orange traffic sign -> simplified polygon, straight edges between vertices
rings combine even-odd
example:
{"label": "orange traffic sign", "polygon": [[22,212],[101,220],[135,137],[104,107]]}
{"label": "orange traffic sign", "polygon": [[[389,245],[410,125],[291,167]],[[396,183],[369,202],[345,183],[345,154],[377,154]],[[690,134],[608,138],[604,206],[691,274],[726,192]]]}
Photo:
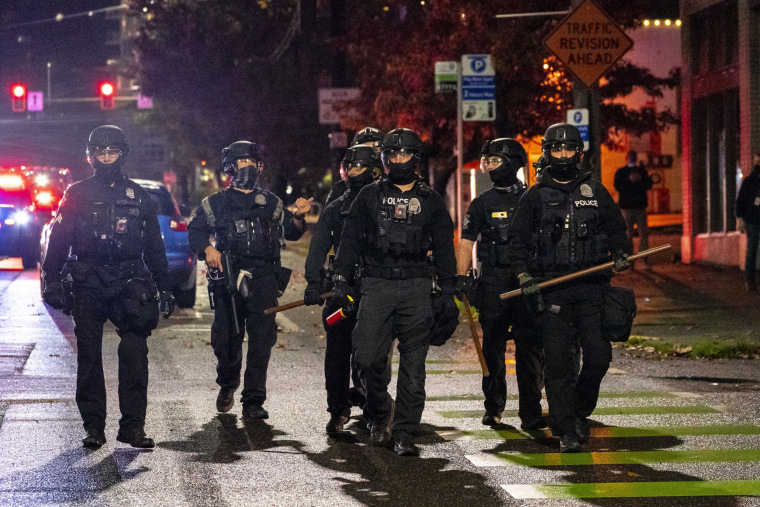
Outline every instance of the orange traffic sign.
{"label": "orange traffic sign", "polygon": [[544,40],[544,45],[586,86],[591,87],[633,46],[633,42],[607,13],[602,10],[593,0],[585,0],[564,19]]}

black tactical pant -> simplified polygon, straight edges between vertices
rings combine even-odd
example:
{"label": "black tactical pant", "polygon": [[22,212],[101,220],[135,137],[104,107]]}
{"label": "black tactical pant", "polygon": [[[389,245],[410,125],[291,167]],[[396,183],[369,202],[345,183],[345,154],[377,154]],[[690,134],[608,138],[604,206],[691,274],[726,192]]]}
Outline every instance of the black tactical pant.
{"label": "black tactical pant", "polygon": [[211,343],[218,362],[216,383],[221,387],[237,389],[240,384],[240,376],[242,368],[242,348],[245,332],[248,332],[248,347],[243,389],[241,399],[243,406],[262,406],[266,398],[266,380],[271,351],[277,340],[277,327],[275,321],[275,314],[265,315],[264,310],[277,305],[278,286],[274,273],[256,278],[251,281],[251,299],[245,302],[237,295],[235,299],[241,333],[235,336],[231,297],[223,288],[217,288],[214,295],[215,315],[211,330]]}
{"label": "black tactical pant", "polygon": [[[144,430],[147,402],[148,368],[148,353],[147,338],[151,333],[151,329],[134,329],[135,319],[125,315],[124,311],[126,300],[122,292],[127,280],[115,280],[106,285],[93,273],[82,275],[75,285],[75,303],[73,311],[75,326],[74,331],[77,341],[77,371],[76,402],[82,418],[85,430],[104,431],[106,418],[106,392],[102,356],[102,339],[105,321],[110,320],[116,327],[120,342],[118,348],[118,389],[119,405],[122,416],[119,422],[121,432],[130,433]],[[158,314],[158,303],[154,302],[155,308],[145,306],[145,312]]]}
{"label": "black tactical pant", "polygon": [[[556,436],[576,431],[576,419],[589,417],[596,407],[601,383],[609,367],[612,358],[611,345],[601,334],[601,311],[603,283],[583,282],[563,285],[542,291],[546,310],[537,320],[541,331],[545,354],[545,381],[551,428]],[[578,376],[575,354],[576,338],[582,354],[582,368]]]}
{"label": "black tactical pant", "polygon": [[359,374],[367,395],[367,410],[375,423],[387,422],[391,415],[391,397],[387,389],[387,374],[388,356],[394,337],[398,337],[400,358],[393,429],[394,436],[415,434],[418,429],[425,403],[425,361],[428,349],[432,324],[432,304],[429,278],[417,278],[402,280],[391,280],[369,277],[362,280],[361,293],[362,297],[352,338]]}
{"label": "black tactical pant", "polygon": [[515,340],[515,349],[516,375],[519,393],[519,416],[523,422],[534,422],[541,418],[541,402],[543,383],[543,369],[544,357],[540,334],[535,323],[526,310],[520,298],[505,301],[500,299],[499,295],[512,289],[507,284],[495,284],[479,283],[477,300],[479,311],[479,318],[483,331],[483,352],[490,376],[482,378],[482,387],[485,397],[485,409],[488,414],[499,414],[505,409],[507,390],[505,357],[507,340]]}

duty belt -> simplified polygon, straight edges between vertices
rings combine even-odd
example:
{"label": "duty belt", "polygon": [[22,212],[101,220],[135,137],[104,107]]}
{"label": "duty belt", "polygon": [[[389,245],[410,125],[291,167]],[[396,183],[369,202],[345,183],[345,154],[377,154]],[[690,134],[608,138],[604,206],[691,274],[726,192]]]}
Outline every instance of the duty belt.
{"label": "duty belt", "polygon": [[429,266],[418,266],[396,267],[373,266],[369,265],[365,267],[364,275],[368,277],[373,277],[393,280],[398,279],[425,278],[431,277],[433,273],[433,268]]}
{"label": "duty belt", "polygon": [[248,267],[240,268],[241,271],[245,271],[250,273],[252,279],[254,279],[273,274],[275,274],[275,268],[273,264],[266,265],[257,267]]}
{"label": "duty belt", "polygon": [[102,270],[113,276],[120,278],[129,278],[143,272],[145,268],[145,265],[142,259],[137,259],[114,263],[105,263],[79,256],[77,262],[88,265],[96,269]]}

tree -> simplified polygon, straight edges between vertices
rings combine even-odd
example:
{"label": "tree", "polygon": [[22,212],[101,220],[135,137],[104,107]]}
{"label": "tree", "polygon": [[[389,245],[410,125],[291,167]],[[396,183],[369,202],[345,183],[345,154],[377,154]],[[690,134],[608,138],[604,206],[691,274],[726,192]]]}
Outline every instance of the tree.
{"label": "tree", "polygon": [[150,0],[128,0],[130,10],[138,19],[136,36],[133,42],[136,65],[134,75],[138,77],[143,93],[154,98],[156,107],[143,121],[159,126],[170,140],[176,160],[187,169],[202,159],[220,167],[222,148],[237,140],[248,139],[258,143],[264,153],[266,174],[275,190],[281,191],[288,181],[299,181],[310,175],[321,178],[327,165],[326,132],[317,124],[316,83],[314,77],[320,70],[320,53],[326,50],[326,40],[317,34],[298,32],[301,21],[300,2],[296,0],[250,2],[246,0],[178,0],[170,2],[154,2]]}
{"label": "tree", "polygon": [[[423,133],[435,172],[436,189],[440,191],[455,168],[456,99],[454,95],[436,94],[433,88],[433,70],[435,61],[459,60],[462,54],[491,53],[496,73],[497,115],[495,123],[465,123],[465,160],[476,159],[484,138],[499,136],[533,136],[542,134],[549,124],[564,120],[565,111],[572,102],[572,80],[566,71],[543,46],[542,42],[561,17],[540,17],[496,20],[495,13],[526,12],[526,2],[519,0],[472,1],[440,0],[425,2],[398,0],[366,0],[349,12],[351,30],[346,38],[335,40],[336,45],[347,53],[355,69],[361,93],[361,99],[347,105],[358,109],[359,116],[344,125],[353,128],[369,124],[389,129],[401,126],[412,128]],[[615,132],[624,129],[635,134],[662,129],[676,121],[675,115],[668,111],[657,114],[650,110],[631,110],[620,104],[606,103],[602,105],[603,141],[612,147]],[[628,94],[634,86],[640,86],[655,96],[662,95],[662,88],[677,86],[678,72],[665,79],[655,78],[645,69],[624,62],[613,69],[599,93],[604,100]],[[618,2],[604,1],[623,26],[632,26],[649,8],[648,1],[632,0],[621,7]],[[530,3],[530,11],[561,11],[568,7],[567,1],[546,0]],[[672,10],[678,11],[677,2],[667,2]]]}

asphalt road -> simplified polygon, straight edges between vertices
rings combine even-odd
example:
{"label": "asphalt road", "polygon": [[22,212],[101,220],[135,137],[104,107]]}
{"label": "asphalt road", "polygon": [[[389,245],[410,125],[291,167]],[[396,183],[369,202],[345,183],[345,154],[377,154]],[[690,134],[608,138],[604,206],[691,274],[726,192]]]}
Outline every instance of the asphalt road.
{"label": "asphalt road", "polygon": [[[651,360],[626,356],[616,349],[613,368],[606,377],[587,453],[559,456],[557,439],[518,432],[515,375],[508,376],[510,398],[503,427],[495,431],[482,426],[481,375],[465,324],[445,347],[432,349],[428,360],[427,403],[420,437],[422,458],[399,458],[389,450],[369,447],[367,434],[353,421],[345,438],[328,438],[323,431],[327,420],[323,375],[324,335],[319,318],[321,308],[303,307],[287,312],[278,320],[281,329],[271,362],[267,404],[271,419],[250,424],[241,422],[239,398],[229,415],[216,413],[215,360],[209,343],[210,311],[204,285],[200,283],[197,307],[179,311],[150,337],[150,376],[147,432],[158,442],[155,451],[138,451],[115,441],[119,411],[116,396],[116,332],[109,326],[104,339],[104,359],[109,397],[108,444],[95,452],[81,448],[82,428],[74,400],[76,357],[71,321],[39,302],[39,282],[36,272],[0,271],[0,505],[372,505],[724,505],[729,506],[760,505],[760,370],[756,361]],[[301,298],[303,287],[303,244],[286,251],[284,264],[297,268],[282,303]]]}

